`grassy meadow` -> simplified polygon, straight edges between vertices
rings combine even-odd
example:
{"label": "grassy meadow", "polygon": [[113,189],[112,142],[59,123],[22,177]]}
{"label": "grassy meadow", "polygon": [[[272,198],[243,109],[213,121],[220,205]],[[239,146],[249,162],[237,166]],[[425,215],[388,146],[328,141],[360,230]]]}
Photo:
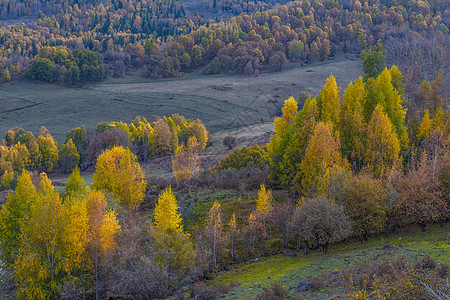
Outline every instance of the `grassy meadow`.
{"label": "grassy meadow", "polygon": [[189,118],[200,118],[211,132],[239,128],[250,125],[271,122],[285,99],[291,95],[297,96],[300,92],[307,91],[314,95],[324,84],[327,77],[333,74],[342,87],[346,87],[348,83],[362,74],[361,61],[342,57],[336,60],[301,67],[294,64],[284,71],[277,73],[264,73],[257,77],[226,75],[206,76],[197,71],[179,78],[167,80],[146,80],[137,76],[128,77],[123,79],[109,79],[99,84],[87,85],[82,88],[69,88],[50,84],[33,82],[25,80],[14,80],[10,83],[0,84],[0,132],[5,132],[12,127],[19,126],[37,133],[41,126],[45,125],[60,144],[64,141],[66,131],[84,124],[91,127],[102,121],[121,121],[128,122],[136,116],[141,115],[152,120],[155,116],[179,114]]}

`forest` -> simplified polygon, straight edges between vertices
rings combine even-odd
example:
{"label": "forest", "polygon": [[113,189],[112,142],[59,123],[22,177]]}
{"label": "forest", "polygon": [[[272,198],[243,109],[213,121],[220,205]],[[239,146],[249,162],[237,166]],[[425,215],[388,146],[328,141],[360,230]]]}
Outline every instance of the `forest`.
{"label": "forest", "polygon": [[[353,240],[361,242],[407,229],[423,231],[434,224],[446,229],[450,214],[449,175],[450,165],[450,119],[445,103],[442,72],[431,83],[413,78],[413,65],[405,78],[396,66],[384,67],[383,50],[375,48],[362,54],[365,74],[341,90],[333,76],[329,77],[318,94],[312,97],[304,92],[284,100],[281,115],[273,121],[274,130],[267,144],[235,148],[210,169],[201,168],[201,156],[214,141],[201,120],[188,119],[176,114],[149,122],[145,117],[137,117],[130,122],[101,122],[94,129],[83,126],[69,130],[61,148],[43,125],[36,138],[30,131],[17,127],[7,131],[0,150],[1,189],[11,190],[0,212],[0,251],[3,269],[11,276],[17,297],[27,299],[96,299],[128,297],[144,299],[189,296],[211,299],[232,290],[236,283],[204,285],[204,279],[212,279],[237,265],[255,257],[288,253],[321,251],[325,256],[332,248]],[[364,295],[389,299],[412,298],[419,292],[427,300],[431,293],[448,294],[448,264],[438,264],[428,255],[418,268],[403,261],[400,266],[392,262],[396,278],[377,270],[377,279],[344,291],[348,299],[365,299]],[[171,156],[173,179],[158,178],[142,168],[148,160]],[[265,288],[257,299],[284,299],[286,292],[281,285],[274,283],[271,288]],[[47,174],[56,171],[71,174],[63,186],[53,185]],[[407,113],[405,93],[407,85],[413,86],[409,103],[421,103]],[[94,169],[91,185],[86,183],[80,171]],[[212,197],[217,192],[233,191],[229,197]],[[233,143],[228,137],[222,143],[232,150]],[[352,282],[351,272],[345,280]]]}
{"label": "forest", "polygon": [[[259,1],[202,1],[200,5],[179,1],[62,1],[57,3],[49,1],[8,1],[0,1],[0,17],[14,23],[0,27],[0,71],[4,82],[25,74],[27,78],[67,85],[74,85],[102,80],[105,75],[117,78],[136,73],[144,77],[153,79],[176,77],[200,68],[206,74],[231,73],[257,76],[261,71],[276,72],[282,70],[291,62],[308,64],[329,59],[343,53],[357,53],[379,42],[391,44],[388,57],[403,61],[409,66],[415,61],[420,62],[421,52],[425,49],[433,62],[429,69],[434,67],[448,69],[448,62],[442,57],[448,53],[449,11],[448,1],[410,1],[402,4],[395,1],[318,1],[311,3],[305,0],[281,4]],[[207,15],[208,11],[214,12],[215,18],[202,17],[202,11]],[[89,56],[80,61],[79,55]],[[106,67],[103,71],[100,59]],[[26,23],[19,23],[26,17]]]}

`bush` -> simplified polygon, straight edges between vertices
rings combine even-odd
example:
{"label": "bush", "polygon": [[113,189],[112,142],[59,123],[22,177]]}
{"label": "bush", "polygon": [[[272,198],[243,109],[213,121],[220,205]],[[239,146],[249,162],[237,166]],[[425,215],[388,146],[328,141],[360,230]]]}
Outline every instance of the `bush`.
{"label": "bush", "polygon": [[268,164],[268,160],[266,148],[255,145],[254,146],[237,149],[227,155],[218,163],[213,167],[211,171],[215,172],[223,170],[233,170],[254,169],[258,169],[263,170],[267,168]]}

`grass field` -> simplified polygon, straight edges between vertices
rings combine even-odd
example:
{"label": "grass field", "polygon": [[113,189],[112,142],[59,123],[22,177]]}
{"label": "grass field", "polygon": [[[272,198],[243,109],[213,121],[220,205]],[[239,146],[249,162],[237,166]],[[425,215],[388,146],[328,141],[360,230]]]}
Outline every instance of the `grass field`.
{"label": "grass field", "polygon": [[333,74],[342,88],[362,74],[361,61],[342,58],[337,60],[301,67],[292,64],[287,70],[277,73],[264,73],[257,77],[224,75],[204,76],[198,71],[176,79],[152,81],[137,77],[130,77],[119,80],[108,79],[104,82],[79,88],[68,88],[50,84],[32,82],[24,80],[14,80],[10,83],[0,84],[0,129],[1,135],[12,127],[19,126],[36,133],[42,125],[46,126],[60,143],[64,142],[66,130],[82,125],[93,126],[102,121],[121,121],[128,122],[136,116],[141,115],[151,119],[159,115],[170,115],[176,113],[192,118],[200,118],[210,131],[214,132],[256,124],[271,122],[285,99],[291,95],[297,96],[300,92],[305,90],[313,94],[318,92],[329,75]]}
{"label": "grass field", "polygon": [[[372,262],[383,262],[399,257],[403,257],[407,259],[413,264],[419,261],[428,254],[438,263],[450,264],[450,228],[448,224],[443,228],[434,225],[422,233],[418,228],[411,232],[396,233],[390,237],[381,236],[376,238],[372,238],[369,242],[363,243],[356,241],[330,247],[330,252],[326,256],[317,250],[307,255],[300,253],[295,257],[279,255],[267,258],[262,258],[260,262],[247,264],[241,266],[216,278],[215,282],[229,283],[234,282],[239,284],[226,295],[224,299],[253,299],[262,292],[263,286],[269,286],[274,282],[279,282],[288,293],[288,299],[327,299],[344,291],[339,288],[326,288],[313,292],[298,292],[296,286],[299,280],[309,280],[314,277],[333,273],[337,274],[345,268],[355,265],[362,266],[367,265]],[[383,246],[387,244],[393,245],[388,248]]]}

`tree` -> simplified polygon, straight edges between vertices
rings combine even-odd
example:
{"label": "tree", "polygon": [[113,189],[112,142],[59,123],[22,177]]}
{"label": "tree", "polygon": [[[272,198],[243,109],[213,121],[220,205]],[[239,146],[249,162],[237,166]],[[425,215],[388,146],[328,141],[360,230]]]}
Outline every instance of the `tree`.
{"label": "tree", "polygon": [[11,80],[11,76],[8,68],[5,68],[5,71],[3,75],[3,79],[8,82],[9,81]]}
{"label": "tree", "polygon": [[365,74],[366,79],[370,77],[373,78],[377,77],[381,73],[385,66],[385,57],[382,44],[379,41],[376,45],[368,49],[364,49],[361,54],[363,62],[363,70]]}
{"label": "tree", "polygon": [[340,126],[342,150],[343,155],[347,157],[355,166],[357,170],[361,170],[363,162],[364,140],[364,136],[367,124],[366,123],[363,114],[365,87],[362,77],[360,77],[357,81],[350,83],[344,94],[343,99],[340,121],[339,127]]}
{"label": "tree", "polygon": [[34,59],[30,66],[25,73],[28,78],[43,81],[49,82],[53,82],[53,75],[55,66],[54,65],[49,59],[45,58],[37,57],[38,58]]}
{"label": "tree", "polygon": [[64,197],[67,199],[81,199],[85,198],[88,194],[90,190],[88,186],[84,183],[84,178],[80,176],[80,171],[78,167],[75,167],[72,172],[68,179],[67,184],[66,182],[64,193]]}
{"label": "tree", "polygon": [[340,119],[341,101],[340,103],[341,94],[336,82],[335,77],[331,75],[326,81],[326,83],[317,97],[317,106],[319,110],[319,116],[321,121],[325,123],[332,122],[336,127],[339,123]]}
{"label": "tree", "polygon": [[262,219],[264,227],[264,236],[267,236],[266,223],[267,225],[267,218],[268,218],[273,206],[273,199],[272,192],[270,189],[266,189],[265,185],[261,184],[258,194],[256,210],[258,212],[260,212]]}
{"label": "tree", "polygon": [[373,175],[376,177],[380,177],[389,171],[392,166],[398,159],[400,151],[400,144],[396,134],[394,132],[392,124],[380,105],[377,105],[369,122],[366,133],[364,158],[365,162],[365,167],[372,171]]}
{"label": "tree", "polygon": [[431,119],[430,118],[428,109],[427,109],[422,119],[422,121],[419,127],[419,133],[417,137],[417,140],[420,141],[423,139],[428,137],[431,133],[433,129],[433,124]]}
{"label": "tree", "polygon": [[235,255],[235,241],[237,233],[237,224],[235,214],[234,212],[228,224],[229,228],[230,237],[231,245],[231,256],[234,261]]}
{"label": "tree", "polygon": [[[292,97],[289,97],[284,103],[282,110],[282,117],[275,118],[274,123],[274,128],[275,134],[271,136],[269,143],[267,146],[269,161],[271,167],[271,171],[270,176],[274,179],[279,179],[285,172],[282,167],[283,157],[287,147],[289,139],[291,136],[291,128],[295,120],[298,113],[298,105],[296,100]],[[283,186],[286,183],[282,182]]]}
{"label": "tree", "polygon": [[116,217],[116,213],[112,211],[107,212],[106,208],[107,204],[106,199],[102,193],[94,191],[88,197],[86,202],[88,219],[88,233],[87,233],[89,242],[87,246],[87,251],[94,266],[96,298],[99,299],[98,290],[98,267],[101,266],[105,255],[113,250],[116,245],[115,238],[121,228]]}
{"label": "tree", "polygon": [[333,134],[333,126],[331,122],[326,124],[319,122],[314,130],[314,132],[307,146],[304,158],[299,167],[300,170],[296,178],[301,181],[302,190],[306,194],[312,195],[318,191],[320,181],[323,177],[330,169],[341,168],[349,168],[348,163],[345,158],[343,158],[340,152],[340,143],[338,134]]}
{"label": "tree", "polygon": [[66,143],[62,144],[61,148],[59,152],[59,164],[62,171],[66,173],[72,171],[79,164],[80,160],[80,155],[79,155],[76,147],[71,138]]}
{"label": "tree", "polygon": [[[185,234],[182,225],[182,219],[180,214],[175,196],[169,187],[159,195],[157,203],[154,212],[154,221],[150,228],[150,235],[152,236],[155,249],[154,257],[157,264],[166,275],[172,274],[176,276],[181,276],[185,270],[189,268],[193,262],[194,250],[188,234]],[[168,283],[168,277],[166,277],[166,286]]]}
{"label": "tree", "polygon": [[343,207],[326,198],[321,197],[319,198],[313,198],[306,201],[305,204],[298,206],[294,213],[291,226],[294,234],[298,236],[302,241],[306,242],[308,241],[317,243],[317,246],[321,247],[324,254],[326,254],[328,250],[328,245],[333,242],[341,240],[349,236],[351,232],[350,228],[351,224],[349,219],[345,212]]}
{"label": "tree", "polygon": [[218,202],[214,202],[214,203],[209,212],[207,218],[206,222],[206,226],[204,230],[204,234],[205,234],[209,241],[210,247],[212,254],[212,266],[213,276],[215,275],[215,271],[217,266],[217,260],[218,254],[224,241],[223,229],[222,216],[222,210],[221,206]]}
{"label": "tree", "polygon": [[43,125],[40,130],[40,133],[36,141],[36,142],[39,147],[39,166],[38,170],[49,172],[53,171],[53,166],[57,163],[59,158],[57,146],[57,143],[46,128]]}
{"label": "tree", "polygon": [[41,177],[39,196],[31,203],[29,213],[22,221],[24,225],[21,229],[20,238],[20,249],[14,264],[15,268],[14,275],[18,285],[18,296],[29,299],[46,299],[55,297],[58,286],[71,279],[76,273],[82,269],[87,239],[87,218],[86,207],[79,202],[69,206],[63,205],[58,194],[54,189],[44,172]]}
{"label": "tree", "polygon": [[9,194],[5,203],[2,207],[0,213],[0,242],[1,260],[6,268],[11,268],[18,255],[18,252],[20,248],[20,235],[24,226],[23,219],[29,214],[31,203],[35,201],[38,196],[35,187],[32,182],[31,177],[29,172],[23,171],[17,180],[17,185],[15,191]]}
{"label": "tree", "polygon": [[172,159],[172,164],[173,174],[177,182],[192,179],[198,176],[200,169],[199,149],[199,145],[195,137],[190,137],[187,146],[182,145],[181,147]]}
{"label": "tree", "polygon": [[106,150],[97,158],[96,170],[93,176],[93,189],[98,190],[104,190],[108,191],[118,198],[124,206],[130,209],[137,209],[143,200],[146,187],[146,182],[145,175],[141,168],[136,156],[128,148],[126,149],[122,147],[113,147],[112,149]]}
{"label": "tree", "polygon": [[284,243],[286,248],[288,247],[289,230],[289,222],[293,213],[295,210],[295,206],[289,203],[280,203],[274,206],[270,213],[269,218],[271,224],[277,229],[279,233],[283,235],[284,239]]}
{"label": "tree", "polygon": [[434,222],[443,222],[448,216],[450,212],[450,205],[440,181],[435,179],[433,175],[433,163],[429,159],[426,151],[422,156],[419,166],[417,170],[410,171],[408,175],[401,180],[398,187],[399,197],[399,201],[398,205],[400,210],[413,222],[419,225],[423,232],[427,223]]}
{"label": "tree", "polygon": [[354,230],[355,233],[362,236],[365,241],[368,239],[368,234],[381,228],[385,225],[386,219],[386,203],[388,199],[387,194],[383,187],[381,182],[366,175],[362,175],[353,177],[345,189],[345,204],[346,210],[351,217]]}

